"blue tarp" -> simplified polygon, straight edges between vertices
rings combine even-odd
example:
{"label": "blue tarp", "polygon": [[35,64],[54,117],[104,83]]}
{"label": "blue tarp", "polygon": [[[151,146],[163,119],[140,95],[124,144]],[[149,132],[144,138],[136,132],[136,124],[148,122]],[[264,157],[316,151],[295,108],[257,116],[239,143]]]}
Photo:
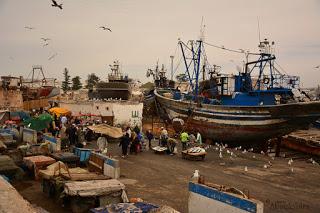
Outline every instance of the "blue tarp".
{"label": "blue tarp", "polygon": [[142,202],[138,202],[136,203],[123,203],[113,204],[102,207],[95,208],[90,210],[90,212],[95,213],[147,213],[152,210],[155,209],[159,208],[158,206],[148,203]]}

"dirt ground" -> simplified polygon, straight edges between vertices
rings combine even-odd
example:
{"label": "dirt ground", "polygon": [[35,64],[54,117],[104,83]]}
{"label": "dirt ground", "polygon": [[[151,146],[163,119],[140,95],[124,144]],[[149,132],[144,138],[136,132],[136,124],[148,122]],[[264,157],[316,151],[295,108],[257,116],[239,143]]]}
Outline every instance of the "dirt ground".
{"label": "dirt ground", "polygon": [[[173,156],[156,154],[151,151],[145,151],[136,155],[130,155],[125,159],[120,158],[120,148],[117,143],[109,144],[109,151],[116,158],[120,159],[121,171],[121,180],[126,186],[129,197],[139,197],[146,201],[160,205],[168,205],[181,212],[188,212],[188,181],[196,168],[204,176],[206,181],[231,187],[235,187],[247,193],[249,192],[249,196],[263,202],[265,212],[319,212],[320,206],[320,166],[309,163],[304,160],[294,161],[290,168],[288,164],[288,159],[280,158],[273,159],[264,155],[253,153],[242,153],[242,151],[230,149],[236,156],[231,158],[225,149],[222,153],[223,157],[219,159],[219,153],[213,145],[207,150],[208,154],[204,161],[191,161],[182,159],[180,154]],[[19,192],[30,202],[42,207],[50,212],[68,212],[68,210],[61,208],[61,205],[44,196],[40,189],[40,183],[28,180],[14,184]],[[262,168],[269,160],[272,165],[270,168]],[[248,169],[247,173],[244,169],[246,165]],[[182,150],[179,145],[178,151]]]}

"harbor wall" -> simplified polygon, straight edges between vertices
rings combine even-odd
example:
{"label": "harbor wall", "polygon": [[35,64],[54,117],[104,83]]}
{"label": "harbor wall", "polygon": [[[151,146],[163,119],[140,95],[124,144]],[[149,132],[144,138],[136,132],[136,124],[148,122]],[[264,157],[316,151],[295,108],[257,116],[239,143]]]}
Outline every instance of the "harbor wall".
{"label": "harbor wall", "polygon": [[130,103],[115,103],[113,108],[114,114],[114,123],[115,125],[120,124],[118,125],[128,124],[132,127],[136,126],[142,127],[142,119],[143,107],[143,103],[132,104]]}
{"label": "harbor wall", "polygon": [[208,212],[217,213],[221,212],[240,213],[252,212],[253,213],[263,213],[263,203],[252,199],[247,199],[235,194],[224,192],[208,186],[192,182],[189,182],[189,196],[188,205],[189,213],[204,213]]}
{"label": "harbor wall", "polygon": [[1,108],[6,109],[8,108],[13,109],[22,109],[23,107],[23,100],[21,91],[17,90],[11,90],[5,91],[2,89],[0,89],[0,110]]}
{"label": "harbor wall", "polygon": [[23,109],[27,111],[31,111],[33,109],[37,109],[44,108],[50,106],[49,101],[49,99],[35,99],[37,100],[33,100],[25,101],[23,103]]}
{"label": "harbor wall", "polygon": [[118,125],[129,125],[133,127],[137,125],[141,128],[142,122],[143,103],[127,101],[91,101],[93,102],[85,101],[65,101],[60,103],[60,107],[65,108],[71,111],[73,115],[77,115],[84,114],[105,117],[113,118],[113,125],[117,126]]}

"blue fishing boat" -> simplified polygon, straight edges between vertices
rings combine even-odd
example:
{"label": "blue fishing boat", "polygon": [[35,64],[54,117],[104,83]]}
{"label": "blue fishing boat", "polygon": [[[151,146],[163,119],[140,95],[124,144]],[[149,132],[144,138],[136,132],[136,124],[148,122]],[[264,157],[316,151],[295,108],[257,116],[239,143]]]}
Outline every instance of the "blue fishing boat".
{"label": "blue fishing boat", "polygon": [[[208,67],[207,57],[203,55],[205,44],[201,39],[196,41],[186,43],[179,41],[185,67],[185,73],[188,77],[188,81],[190,90],[186,92],[179,91],[179,86],[174,89],[155,88],[155,94],[157,105],[161,108],[162,116],[171,121],[175,130],[179,132],[183,130],[191,132],[200,132],[204,138],[219,142],[224,142],[242,144],[263,143],[269,139],[279,137],[287,134],[295,130],[305,128],[320,117],[320,101],[314,102],[310,101],[306,102],[304,98],[295,96],[299,91],[299,84],[300,78],[296,76],[283,75],[275,66],[275,56],[272,52],[274,42],[270,44],[267,39],[259,43],[260,52],[251,54],[259,59],[252,61],[248,61],[248,56],[243,68],[234,75],[230,75],[222,74],[217,71],[217,66]],[[207,79],[204,77],[208,75]]]}

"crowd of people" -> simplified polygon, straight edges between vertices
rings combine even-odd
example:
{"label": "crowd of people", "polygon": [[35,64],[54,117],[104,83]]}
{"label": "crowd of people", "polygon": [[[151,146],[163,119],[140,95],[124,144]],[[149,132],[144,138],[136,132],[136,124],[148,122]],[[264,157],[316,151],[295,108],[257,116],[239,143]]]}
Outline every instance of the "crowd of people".
{"label": "crowd of people", "polygon": [[138,154],[142,149],[143,144],[144,146],[144,136],[139,127],[137,126],[136,125],[132,132],[130,127],[128,127],[126,128],[123,136],[120,141],[119,146],[123,147],[122,148],[122,156],[124,159],[127,155],[128,157],[128,148],[130,154]]}
{"label": "crowd of people", "polygon": [[[166,151],[168,154],[173,155],[177,153],[177,147],[176,149],[177,144],[177,140],[173,137],[169,137],[168,131],[165,127],[161,127],[161,131],[160,132],[158,146],[167,148]],[[181,142],[182,148],[182,150],[185,150],[189,147],[187,146],[202,145],[202,138],[200,133],[198,130],[196,136],[192,134],[189,135],[186,131],[182,131],[179,138]],[[146,133],[146,134],[149,144],[150,149],[152,146],[151,142],[154,137],[150,129]]]}
{"label": "crowd of people", "polygon": [[[108,153],[108,143],[107,136],[102,134],[97,134],[88,128],[88,126],[103,123],[98,120],[88,122],[88,120],[68,115],[59,115],[52,113],[52,120],[42,131],[38,131],[38,142],[42,141],[41,136],[45,133],[49,132],[55,137],[61,138],[61,148],[70,148],[74,147],[83,148],[89,141],[96,140],[97,151],[104,153]],[[158,136],[159,139],[158,144],[153,144],[155,138],[157,138],[151,130],[147,130],[144,135],[138,126],[132,128],[128,126],[123,131],[123,136],[121,137],[119,145],[121,148],[123,158],[127,157],[129,153],[136,155],[146,147],[151,149],[155,146],[165,147],[167,154],[173,155],[177,153],[177,146],[178,140],[172,136],[170,138],[166,128],[162,127],[159,135]],[[185,131],[182,131],[178,138],[181,142],[182,150],[186,150],[190,144],[202,145],[201,133],[197,132],[196,136],[189,134]]]}

